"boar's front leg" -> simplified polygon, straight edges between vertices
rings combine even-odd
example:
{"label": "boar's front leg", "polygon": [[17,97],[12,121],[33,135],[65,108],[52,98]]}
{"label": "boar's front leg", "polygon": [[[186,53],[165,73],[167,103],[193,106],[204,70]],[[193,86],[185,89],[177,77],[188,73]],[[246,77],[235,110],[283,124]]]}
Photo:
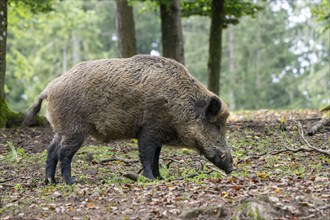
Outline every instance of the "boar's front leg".
{"label": "boar's front leg", "polygon": [[[154,179],[156,174],[158,178],[159,174],[158,161],[161,145],[160,140],[151,134],[153,133],[149,133],[146,131],[141,131],[138,136],[138,144],[140,161],[141,161],[143,169],[143,176],[144,176],[150,179]],[[155,166],[157,166],[156,170]],[[157,163],[154,162],[157,161]]]}
{"label": "boar's front leg", "polygon": [[153,176],[158,179],[163,179],[160,174],[159,169],[159,158],[161,150],[161,147],[158,147],[155,152],[153,163]]}
{"label": "boar's front leg", "polygon": [[47,148],[47,155],[46,166],[45,171],[46,169],[45,182],[46,184],[51,183],[56,183],[55,176],[56,167],[58,162],[58,150],[60,146],[61,138],[61,136],[60,135],[56,133],[51,143]]}
{"label": "boar's front leg", "polygon": [[72,159],[74,155],[79,149],[82,145],[85,138],[85,135],[79,134],[76,134],[72,135],[65,135],[63,136],[60,149],[58,151],[58,157],[60,161],[60,165],[61,169],[62,177],[65,183],[70,184],[70,185],[74,183],[74,181],[71,176],[71,165]]}

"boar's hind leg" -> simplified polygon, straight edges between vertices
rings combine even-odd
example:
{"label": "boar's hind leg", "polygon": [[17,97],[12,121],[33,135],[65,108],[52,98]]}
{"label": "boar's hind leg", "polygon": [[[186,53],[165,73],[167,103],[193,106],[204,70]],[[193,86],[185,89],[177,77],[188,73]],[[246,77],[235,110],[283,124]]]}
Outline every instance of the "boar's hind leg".
{"label": "boar's hind leg", "polygon": [[60,135],[56,133],[51,143],[47,148],[47,151],[46,170],[45,182],[46,184],[51,183],[56,183],[55,176],[56,167],[58,162],[58,150],[60,145],[61,137]]}
{"label": "boar's hind leg", "polygon": [[155,152],[153,163],[153,176],[158,179],[163,179],[160,174],[159,169],[159,158],[161,150],[161,147],[158,147]]}
{"label": "boar's hind leg", "polygon": [[63,180],[68,184],[72,184],[75,182],[74,181],[71,176],[71,165],[72,159],[74,155],[79,149],[81,147],[84,140],[85,139],[85,135],[79,134],[75,134],[73,135],[64,135],[62,139],[61,146],[58,152],[58,157],[59,157],[62,176]]}
{"label": "boar's hind leg", "polygon": [[[158,161],[160,150],[161,145],[159,141],[156,140],[159,138],[155,138],[146,132],[141,131],[138,137],[138,142],[139,154],[140,158],[143,168],[143,176],[144,176],[150,179],[154,179],[155,178],[153,173],[154,169],[156,171],[158,170],[158,175],[159,173],[159,168],[155,169],[153,168],[158,165]],[[156,152],[159,147],[159,150],[157,158],[157,164],[154,164],[155,155],[157,155]]]}

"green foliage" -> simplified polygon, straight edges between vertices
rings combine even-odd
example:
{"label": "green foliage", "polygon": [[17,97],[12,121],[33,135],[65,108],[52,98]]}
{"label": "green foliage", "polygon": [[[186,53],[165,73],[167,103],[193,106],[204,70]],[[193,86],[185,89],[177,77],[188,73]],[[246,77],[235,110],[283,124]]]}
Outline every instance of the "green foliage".
{"label": "green foliage", "polygon": [[[100,29],[100,19],[113,21],[112,27],[114,27],[114,18],[113,7],[114,2],[101,2],[94,6],[95,2],[73,1],[64,1],[62,2],[55,2],[52,6],[53,10],[48,13],[34,14],[30,10],[22,9],[18,9],[9,4],[9,21],[8,30],[9,34],[8,39],[9,50],[7,56],[7,77],[6,82],[8,89],[8,96],[9,104],[19,111],[26,109],[27,103],[32,103],[36,97],[49,81],[59,75],[79,61],[86,60],[97,59],[116,56],[115,43],[109,45],[109,39],[114,32],[115,34],[115,27],[110,32],[108,27],[104,26]],[[107,29],[107,40],[99,31]],[[95,8],[103,8],[102,13],[96,14]],[[107,46],[101,42],[108,42]],[[113,18],[107,18],[110,14]],[[74,48],[74,40],[77,46]],[[114,48],[111,50],[107,49],[110,47]],[[88,9],[93,6],[93,10]]]}
{"label": "green foliage", "polygon": [[[291,1],[268,1],[266,5],[259,1],[226,1],[229,22],[234,23],[235,18],[241,21],[235,26],[230,26],[223,32],[223,52],[221,88],[221,98],[228,103],[231,109],[290,108],[319,108],[319,106],[328,104],[329,79],[328,74],[328,52],[330,47],[329,34],[329,29],[321,35],[318,31],[320,24],[314,23],[312,18],[308,17],[300,22],[290,23],[294,17],[314,9],[319,4]],[[78,62],[86,60],[117,57],[117,48],[115,22],[115,1],[44,1],[51,2],[51,10],[46,13],[35,13],[27,7],[22,7],[20,1],[10,1],[8,9],[8,48],[7,57],[6,96],[9,106],[16,111],[25,111],[34,101],[36,96],[44,89],[48,82],[58,76]],[[182,19],[185,53],[185,63],[189,71],[201,82],[206,84],[209,30],[210,22],[208,16],[189,16]],[[160,22],[158,11],[158,1],[133,1],[138,53],[149,54],[151,50],[161,51],[160,44],[161,39]],[[208,11],[210,1],[199,0],[197,1],[180,1],[194,14],[198,14],[196,9]],[[233,48],[234,71],[230,67],[230,34],[234,35]],[[147,10],[147,3],[156,5],[153,11]],[[288,2],[289,10],[280,6]],[[256,14],[260,7],[265,8]],[[249,16],[239,17],[248,14],[256,17]],[[8,109],[1,104],[0,108]]]}
{"label": "green foliage", "polygon": [[[329,101],[329,81],[328,52],[330,48],[329,30],[323,34],[318,34],[317,30],[320,25],[314,23],[312,19],[307,17],[309,13],[305,13],[307,19],[290,23],[286,21],[297,19],[301,11],[308,11],[311,6],[306,3],[297,4],[293,7],[286,10],[276,1],[271,1],[263,6],[264,10],[260,11],[255,19],[248,16],[242,18],[237,26],[231,26],[223,32],[223,47],[222,76],[220,80],[221,88],[220,94],[222,99],[229,104],[230,109],[260,109],[264,108],[281,109],[306,108],[318,108],[322,105],[326,105]],[[208,44],[209,22],[207,18],[194,16],[183,20],[183,31],[185,42],[185,58],[188,69],[202,82],[206,83],[207,68],[206,64]],[[229,66],[232,61],[234,69]]]}
{"label": "green foliage", "polygon": [[20,1],[14,0],[9,0],[9,6],[16,9],[17,10],[23,12],[24,10],[26,14],[27,11],[31,11],[33,13],[45,13],[50,11],[53,10],[52,5],[54,1],[55,0],[18,0]]}
{"label": "green foliage", "polygon": [[[258,11],[262,9],[262,7],[250,0],[232,0],[230,1],[225,1],[224,11],[225,13],[224,18],[224,22],[223,27],[226,27],[231,24],[238,24],[241,17],[248,15],[255,16]],[[183,17],[187,17],[195,15],[204,16],[210,17],[211,13],[211,0],[201,0],[195,1],[185,0],[181,2],[181,9]]]}
{"label": "green foliage", "polygon": [[323,31],[330,29],[330,4],[328,0],[322,0],[319,4],[311,8],[311,10],[314,16],[317,17],[317,20],[322,23],[323,29]]}

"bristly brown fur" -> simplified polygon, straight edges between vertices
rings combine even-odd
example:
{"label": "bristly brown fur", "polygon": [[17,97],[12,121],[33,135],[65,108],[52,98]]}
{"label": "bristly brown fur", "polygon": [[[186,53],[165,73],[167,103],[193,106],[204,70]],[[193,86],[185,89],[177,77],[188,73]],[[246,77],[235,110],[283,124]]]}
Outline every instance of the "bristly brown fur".
{"label": "bristly brown fur", "polygon": [[[148,133],[147,144],[149,140],[160,142],[157,146],[164,144],[173,144],[189,146],[195,148],[211,160],[219,155],[227,154],[231,157],[226,145],[225,126],[228,115],[228,108],[216,95],[209,91],[189,73],[185,67],[176,61],[162,57],[143,55],[138,55],[130,58],[120,59],[105,59],[80,63],[64,74],[50,82],[33,107],[27,117],[26,124],[31,123],[31,119],[39,112],[43,99],[48,98],[47,117],[58,137],[52,145],[52,151],[58,148],[64,152],[64,147],[59,148],[56,144],[66,145],[73,149],[73,154],[79,149],[84,138],[89,134],[102,141],[127,138],[146,138],[144,133]],[[217,133],[216,126],[220,125],[223,129]],[[80,143],[73,146],[75,142]]]}

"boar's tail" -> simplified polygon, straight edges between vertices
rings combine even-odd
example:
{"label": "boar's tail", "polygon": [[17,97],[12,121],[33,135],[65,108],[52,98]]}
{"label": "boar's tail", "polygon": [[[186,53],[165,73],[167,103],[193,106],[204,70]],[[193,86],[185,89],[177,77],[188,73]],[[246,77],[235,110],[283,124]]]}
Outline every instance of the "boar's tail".
{"label": "boar's tail", "polygon": [[34,104],[26,115],[24,120],[23,123],[24,126],[29,126],[40,125],[40,124],[36,118],[36,116],[40,111],[42,104],[43,100],[47,98],[47,93],[46,88],[39,96],[37,102]]}

